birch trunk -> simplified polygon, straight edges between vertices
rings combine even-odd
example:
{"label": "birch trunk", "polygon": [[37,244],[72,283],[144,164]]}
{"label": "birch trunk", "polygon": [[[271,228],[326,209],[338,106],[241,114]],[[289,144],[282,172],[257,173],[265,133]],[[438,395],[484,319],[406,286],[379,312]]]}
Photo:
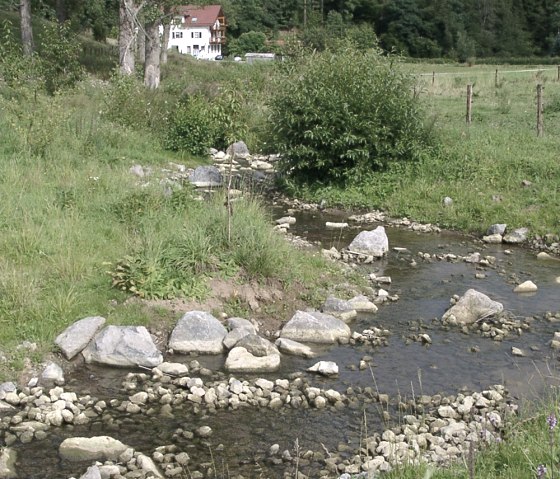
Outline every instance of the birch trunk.
{"label": "birch trunk", "polygon": [[146,57],[144,73],[144,83],[147,88],[152,89],[157,89],[160,82],[160,63],[161,47],[159,29],[161,22],[159,19],[151,22],[146,25]]}
{"label": "birch trunk", "polygon": [[137,4],[135,0],[120,0],[119,11],[119,65],[120,73],[124,75],[130,75],[134,74],[135,68],[135,56],[137,15],[144,3]]}

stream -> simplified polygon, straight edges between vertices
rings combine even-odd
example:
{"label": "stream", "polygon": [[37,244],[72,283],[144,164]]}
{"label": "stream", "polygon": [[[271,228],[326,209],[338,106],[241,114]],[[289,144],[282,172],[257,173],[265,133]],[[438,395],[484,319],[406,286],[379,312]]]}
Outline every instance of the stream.
{"label": "stream", "polygon": [[[558,356],[548,345],[555,331],[560,331],[560,325],[545,318],[546,312],[560,312],[560,285],[554,281],[560,276],[560,261],[537,261],[535,252],[511,245],[486,245],[452,232],[420,233],[397,227],[386,227],[390,251],[385,259],[359,266],[364,275],[391,276],[392,284],[380,286],[400,299],[382,304],[376,314],[361,314],[349,326],[358,333],[374,325],[391,331],[387,346],[347,345],[318,348],[318,358],[311,359],[283,356],[281,370],[273,375],[258,375],[267,379],[284,378],[297,371],[303,371],[319,360],[336,361],[341,371],[337,378],[328,378],[306,375],[313,386],[345,392],[348,388],[369,388],[406,399],[423,394],[457,394],[458,390],[479,391],[494,384],[504,384],[517,401],[541,397],[552,383],[556,385]],[[359,447],[366,416],[369,432],[384,430],[379,403],[363,404],[338,410],[242,408],[234,411],[219,410],[213,413],[191,414],[181,410],[171,418],[121,415],[122,424],[113,430],[103,430],[100,422],[82,426],[54,428],[46,440],[14,446],[22,459],[17,470],[23,478],[57,478],[79,477],[90,464],[70,464],[59,459],[57,449],[63,438],[79,435],[110,435],[149,455],[160,445],[176,444],[189,453],[194,469],[204,470],[211,464],[216,469],[215,477],[280,477],[293,465],[271,464],[265,460],[270,445],[279,444],[281,451],[293,449],[338,451],[344,455]],[[520,318],[533,317],[530,329],[497,342],[474,333],[462,334],[460,327],[442,327],[440,320],[453,295],[463,295],[470,287],[502,303],[505,310]],[[341,231],[325,230],[325,221],[345,221],[341,213],[298,212],[290,232],[326,247],[346,247],[361,229],[373,229],[376,225],[366,225]],[[101,399],[125,398],[121,383],[127,371],[87,365],[66,382],[65,389],[82,394],[87,391]],[[417,253],[466,255],[475,252],[496,257],[496,266],[482,269],[475,264],[421,259]],[[173,434],[179,427],[192,430],[201,425],[209,425],[215,433],[207,440],[178,438]],[[514,281],[531,280],[539,286],[535,294],[513,293]],[[214,371],[222,368],[225,357],[200,357],[196,360]],[[410,334],[428,333],[433,343],[426,345],[408,340]],[[371,368],[360,369],[358,365],[364,356],[372,356]],[[521,349],[526,357],[513,357],[512,346]],[[475,273],[485,273],[485,278],[477,279]],[[313,477],[313,470],[306,471],[302,466],[302,471]],[[407,249],[396,253],[395,247]]]}

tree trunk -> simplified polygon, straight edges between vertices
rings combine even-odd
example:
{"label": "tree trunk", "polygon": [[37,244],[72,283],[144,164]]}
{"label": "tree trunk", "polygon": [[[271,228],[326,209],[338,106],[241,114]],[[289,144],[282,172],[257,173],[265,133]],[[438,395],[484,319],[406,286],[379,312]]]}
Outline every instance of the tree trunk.
{"label": "tree trunk", "polygon": [[66,9],[65,4],[65,0],[56,0],[56,11],[57,21],[62,24],[63,23],[67,20]]}
{"label": "tree trunk", "polygon": [[171,11],[171,6],[166,4],[164,7],[163,33],[162,38],[160,62],[160,64],[166,64],[168,55],[167,54],[169,43],[170,31],[172,18]]}
{"label": "tree trunk", "polygon": [[161,47],[159,31],[159,27],[162,22],[158,19],[152,22],[151,22],[146,25],[146,58],[144,74],[144,83],[147,88],[152,89],[158,88],[160,81],[160,61]]}
{"label": "tree trunk", "polygon": [[135,38],[136,32],[137,16],[143,5],[142,1],[138,6],[135,0],[120,0],[119,13],[119,65],[120,73],[124,75],[130,75],[134,74],[135,68]]}
{"label": "tree trunk", "polygon": [[146,33],[145,29],[146,27],[142,14],[138,20],[138,30],[136,42],[136,53],[138,62],[143,65],[145,64],[146,56]]}
{"label": "tree trunk", "polygon": [[31,18],[31,0],[21,0],[20,7],[20,17],[21,33],[22,47],[24,55],[29,56],[33,53],[34,48],[33,41],[33,36]]}
{"label": "tree trunk", "polygon": [[161,49],[161,56],[160,60],[161,64],[166,64],[167,62],[168,56],[167,52],[168,52],[169,39],[170,33],[170,28],[171,26],[169,22],[165,22],[163,26],[162,44]]}

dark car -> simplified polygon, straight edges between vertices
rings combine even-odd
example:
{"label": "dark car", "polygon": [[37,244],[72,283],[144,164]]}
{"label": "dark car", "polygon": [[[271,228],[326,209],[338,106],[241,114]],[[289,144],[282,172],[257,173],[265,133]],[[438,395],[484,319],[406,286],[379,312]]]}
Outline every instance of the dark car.
{"label": "dark car", "polygon": [[216,61],[220,61],[223,60],[223,56],[221,55],[217,55],[215,58]]}

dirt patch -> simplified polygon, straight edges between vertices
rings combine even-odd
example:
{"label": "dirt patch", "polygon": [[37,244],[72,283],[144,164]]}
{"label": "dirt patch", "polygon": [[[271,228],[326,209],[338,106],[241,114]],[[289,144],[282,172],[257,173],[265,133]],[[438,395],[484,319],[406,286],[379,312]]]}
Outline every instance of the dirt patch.
{"label": "dirt patch", "polygon": [[281,328],[284,323],[289,320],[298,309],[305,309],[309,307],[301,298],[302,286],[295,284],[285,287],[278,281],[268,281],[263,284],[255,282],[244,283],[234,279],[228,280],[214,278],[209,281],[210,294],[202,301],[182,299],[162,300],[139,300],[148,307],[163,308],[177,315],[196,310],[206,311],[218,316],[241,316],[247,319],[254,319],[259,323],[261,331],[273,333]]}

